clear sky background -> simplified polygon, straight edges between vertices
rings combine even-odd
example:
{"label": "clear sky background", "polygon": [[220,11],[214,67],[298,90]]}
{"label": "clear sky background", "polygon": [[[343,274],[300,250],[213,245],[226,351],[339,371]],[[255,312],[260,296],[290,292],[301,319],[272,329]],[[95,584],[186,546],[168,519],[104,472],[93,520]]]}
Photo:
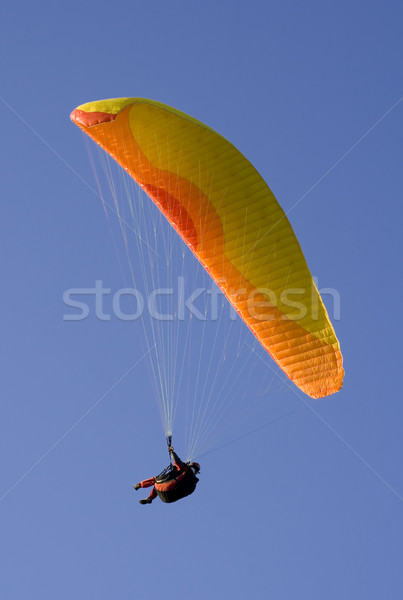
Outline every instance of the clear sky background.
{"label": "clear sky background", "polygon": [[[158,599],[169,593],[180,599],[264,598],[321,600],[399,598],[403,590],[402,349],[402,124],[402,2],[266,2],[230,0],[78,3],[8,2],[1,16],[1,161],[2,365],[0,423],[0,596],[5,599]],[[93,287],[96,280],[117,291],[124,283],[113,240],[100,200],[88,187],[96,187],[83,136],[69,120],[70,111],[85,101],[122,96],[148,97],[177,107],[213,127],[234,143],[259,170],[286,211],[320,287],[334,287],[341,297],[341,317],[333,322],[342,347],[346,377],[341,393],[315,402],[280,381],[280,391],[267,392],[267,406],[231,429],[215,451],[200,458],[202,473],[196,494],[173,505],[140,506],[132,483],[159,472],[168,460],[147,359],[119,381],[145,354],[140,324],[97,320],[93,310],[85,321],[64,322],[63,292],[68,288]],[[261,352],[244,384],[251,403],[257,399],[257,382],[272,376],[273,364]],[[241,400],[234,392],[234,407]]]}

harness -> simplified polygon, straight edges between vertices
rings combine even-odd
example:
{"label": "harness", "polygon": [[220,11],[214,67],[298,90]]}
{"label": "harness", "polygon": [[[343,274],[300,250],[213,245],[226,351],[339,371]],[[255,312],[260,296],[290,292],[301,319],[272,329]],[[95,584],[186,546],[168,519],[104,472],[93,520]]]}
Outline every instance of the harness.
{"label": "harness", "polygon": [[[155,479],[155,488],[158,495],[163,502],[168,503],[174,502],[193,493],[199,480],[190,468],[184,471],[179,471],[173,464],[169,464]],[[172,440],[172,436],[167,436],[168,447],[171,446]],[[170,481],[173,484],[170,486]]]}
{"label": "harness", "polygon": [[[163,502],[168,503],[172,503],[193,493],[199,480],[190,468],[185,471],[180,472],[172,465],[170,465],[158,475],[155,480],[155,488],[158,495]],[[178,480],[176,484],[169,488],[169,482],[175,482],[173,481]],[[159,489],[160,487],[164,489]]]}

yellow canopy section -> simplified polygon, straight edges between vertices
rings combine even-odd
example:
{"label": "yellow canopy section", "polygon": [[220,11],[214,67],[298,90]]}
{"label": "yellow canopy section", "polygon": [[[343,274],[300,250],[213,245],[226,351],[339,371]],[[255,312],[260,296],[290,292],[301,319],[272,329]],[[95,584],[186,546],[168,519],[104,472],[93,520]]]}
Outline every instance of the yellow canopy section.
{"label": "yellow canopy section", "polygon": [[344,374],[338,341],[297,239],[285,214],[267,185],[253,166],[230,142],[200,122],[177,110],[154,101],[137,98],[124,98],[98,101],[82,105],[72,112],[71,119],[118,162],[150,196],[216,282],[263,346],[293,382],[310,397],[323,397],[341,389]]}

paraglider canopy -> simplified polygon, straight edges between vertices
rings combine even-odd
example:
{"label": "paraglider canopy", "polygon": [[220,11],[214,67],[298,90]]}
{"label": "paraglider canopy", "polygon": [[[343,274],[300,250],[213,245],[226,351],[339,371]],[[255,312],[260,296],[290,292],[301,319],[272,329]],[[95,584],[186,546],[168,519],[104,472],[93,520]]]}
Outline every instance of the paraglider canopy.
{"label": "paraglider canopy", "polygon": [[339,343],[297,239],[285,214],[268,186],[253,166],[229,141],[199,121],[175,109],[154,101],[138,98],[122,98],[93,102],[79,106],[71,115],[72,120],[118,162],[153,200],[221,289],[259,341],[290,379],[304,392],[315,398],[329,395],[341,389],[344,374]]}

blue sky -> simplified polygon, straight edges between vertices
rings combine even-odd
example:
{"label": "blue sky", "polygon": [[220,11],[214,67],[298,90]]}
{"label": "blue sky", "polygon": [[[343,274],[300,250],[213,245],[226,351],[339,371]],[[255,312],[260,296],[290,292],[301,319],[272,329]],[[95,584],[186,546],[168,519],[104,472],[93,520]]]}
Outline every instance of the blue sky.
{"label": "blue sky", "polygon": [[[228,2],[123,2],[112,5],[101,3],[15,2],[3,10],[1,26],[2,84],[0,93],[2,188],[1,244],[3,287],[1,298],[3,355],[1,412],[0,593],[6,599],[160,598],[164,584],[179,598],[243,598],[253,595],[276,599],[398,598],[402,590],[403,512],[401,366],[401,317],[402,126],[401,27],[403,10],[400,2]],[[334,323],[343,353],[346,376],[342,392],[315,402],[280,382],[247,421],[236,422],[214,451],[200,458],[202,473],[196,494],[174,505],[139,506],[132,484],[159,471],[168,460],[147,358],[121,380],[146,352],[140,322],[99,321],[93,312],[82,322],[64,322],[63,292],[69,288],[92,287],[98,279],[115,292],[126,284],[117,256],[123,252],[112,214],[107,220],[100,200],[89,188],[96,187],[83,136],[69,120],[70,111],[85,101],[120,96],[145,96],[174,106],[208,124],[233,142],[259,170],[286,211],[320,287],[336,288],[341,298],[341,317]],[[234,391],[234,411],[246,397],[260,405],[259,383],[278,379],[260,352],[243,383],[242,394]],[[204,277],[189,260],[189,272]]]}

